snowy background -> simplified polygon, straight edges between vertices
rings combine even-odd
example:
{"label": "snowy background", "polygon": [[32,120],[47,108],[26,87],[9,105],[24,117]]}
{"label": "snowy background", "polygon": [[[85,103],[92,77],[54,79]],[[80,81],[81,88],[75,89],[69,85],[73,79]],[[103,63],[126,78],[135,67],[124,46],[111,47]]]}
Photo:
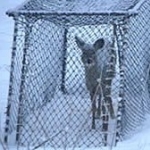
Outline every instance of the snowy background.
{"label": "snowy background", "polygon": [[[5,119],[5,115],[7,100],[8,91],[9,79],[10,68],[11,54],[12,41],[13,33],[13,19],[8,17],[5,13],[7,10],[15,7],[19,4],[25,0],[0,0],[0,136],[1,138],[3,136],[3,132]],[[113,148],[113,150],[150,150],[150,116],[146,117],[148,118],[145,122],[142,128],[140,128],[138,133],[131,138],[125,141],[118,143],[117,147]],[[3,150],[1,146],[0,145],[0,150]],[[10,150],[12,149],[14,148],[10,148]],[[49,148],[44,148],[47,149]],[[101,148],[104,149],[106,148]]]}
{"label": "snowy background", "polygon": [[[5,13],[6,13],[7,10],[15,7],[22,2],[24,1],[22,0],[0,0],[0,137],[4,136],[3,135],[4,124],[5,120],[5,116],[4,112],[6,111],[7,98],[8,92],[9,79],[10,67],[11,55],[11,51],[13,35],[13,19],[8,17]],[[1,150],[1,146],[0,145],[0,150]]]}

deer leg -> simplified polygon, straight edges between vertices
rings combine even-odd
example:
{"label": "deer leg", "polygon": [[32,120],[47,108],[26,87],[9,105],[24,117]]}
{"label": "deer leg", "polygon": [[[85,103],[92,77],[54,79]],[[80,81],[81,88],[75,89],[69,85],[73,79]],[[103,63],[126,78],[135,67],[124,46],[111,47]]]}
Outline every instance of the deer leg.
{"label": "deer leg", "polygon": [[94,96],[91,96],[92,108],[92,129],[95,129],[96,127],[95,123],[96,113],[96,98],[95,100]]}
{"label": "deer leg", "polygon": [[101,96],[99,94],[98,101],[97,113],[97,117],[100,118],[101,112]]}
{"label": "deer leg", "polygon": [[109,86],[105,87],[105,101],[107,105],[107,108],[109,112],[112,119],[116,117],[115,116],[112,100],[111,95],[111,85],[112,79],[107,79],[107,82]]}
{"label": "deer leg", "polygon": [[99,118],[101,115],[102,110],[100,109],[103,109],[102,101],[104,98],[104,86],[102,85],[100,85],[98,93],[99,94],[98,101],[97,115]]}
{"label": "deer leg", "polygon": [[113,106],[111,97],[107,97],[109,104],[110,105],[107,105],[111,118],[114,119],[115,117],[114,109]]}

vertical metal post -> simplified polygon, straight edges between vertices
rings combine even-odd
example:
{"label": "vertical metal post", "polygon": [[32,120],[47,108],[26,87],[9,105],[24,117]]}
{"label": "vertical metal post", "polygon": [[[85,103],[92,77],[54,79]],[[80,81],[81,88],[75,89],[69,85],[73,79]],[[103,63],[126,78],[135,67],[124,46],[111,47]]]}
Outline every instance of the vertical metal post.
{"label": "vertical metal post", "polygon": [[66,69],[66,65],[67,61],[66,63],[67,55],[66,57],[67,51],[67,35],[68,31],[65,27],[64,34],[64,38],[63,51],[62,65],[62,78],[61,89],[63,93],[64,93],[68,92],[66,90],[65,83]]}
{"label": "vertical metal post", "polygon": [[[108,134],[108,129],[109,115],[107,113],[106,108],[102,108],[105,109],[103,111],[102,122],[103,120],[102,125],[102,130],[104,133],[104,146],[107,146]],[[105,107],[107,106],[103,106],[101,107]]]}
{"label": "vertical metal post", "polygon": [[22,64],[21,73],[21,80],[19,94],[20,94],[19,97],[19,103],[18,112],[17,127],[16,131],[17,131],[16,137],[16,141],[19,142],[20,132],[20,131],[22,124],[22,116],[23,118],[22,113],[23,103],[24,97],[25,81],[26,79],[27,65],[26,66],[27,60],[27,54],[29,43],[30,25],[29,27],[30,20],[28,18],[24,18],[26,19],[25,31],[25,35],[24,39],[25,37],[23,52]]}
{"label": "vertical metal post", "polygon": [[8,133],[10,129],[10,115],[11,103],[11,99],[13,92],[12,90],[13,86],[12,88],[13,83],[13,79],[14,67],[15,63],[14,61],[16,54],[16,48],[17,42],[16,44],[17,39],[16,35],[17,37],[18,27],[18,18],[14,17],[14,21],[15,21],[14,25],[14,29],[13,42],[11,57],[11,68],[10,75],[9,84],[8,99],[6,114],[6,120],[5,131],[4,142],[7,143],[8,141]]}
{"label": "vertical metal post", "polygon": [[[115,74],[116,68],[115,70],[116,64],[116,60],[117,58],[115,46],[115,40],[114,35],[115,35],[114,31],[115,29],[113,25],[113,30],[112,35],[113,33],[112,42],[110,49],[108,49],[110,52],[110,59],[107,66],[107,76],[105,78],[105,83],[104,92],[105,90],[104,99],[104,103],[102,105],[102,114],[103,112],[102,119],[102,129],[104,132],[104,146],[107,146],[108,144],[109,134],[108,136],[109,132],[108,134],[110,119],[110,118],[114,118],[115,116],[115,114],[112,101],[111,92],[112,85],[112,81],[115,76]],[[110,22],[110,17],[109,20]]]}
{"label": "vertical metal post", "polygon": [[115,32],[118,45],[117,44],[118,48],[119,60],[120,76],[120,82],[119,99],[118,104],[117,119],[116,134],[116,138],[115,143],[116,145],[118,141],[119,141],[121,133],[122,127],[123,129],[122,125],[123,115],[124,115],[123,113],[125,109],[125,105],[124,102],[125,104],[124,95],[124,64],[125,66],[124,61],[125,53],[127,46],[126,33],[127,35],[127,19],[129,19],[125,17],[125,18],[122,24],[120,25],[116,25],[116,27],[114,28],[116,28]]}

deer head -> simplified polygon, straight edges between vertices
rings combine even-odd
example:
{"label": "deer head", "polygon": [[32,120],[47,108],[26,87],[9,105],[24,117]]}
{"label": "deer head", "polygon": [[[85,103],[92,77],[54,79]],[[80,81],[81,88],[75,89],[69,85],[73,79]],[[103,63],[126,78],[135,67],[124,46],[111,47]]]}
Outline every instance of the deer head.
{"label": "deer head", "polygon": [[96,57],[97,51],[103,48],[105,44],[105,40],[102,38],[101,38],[94,42],[94,44],[89,44],[85,42],[80,38],[76,36],[75,38],[77,45],[82,51],[82,61],[85,66],[93,67],[92,66],[97,64],[95,64],[96,62]]}

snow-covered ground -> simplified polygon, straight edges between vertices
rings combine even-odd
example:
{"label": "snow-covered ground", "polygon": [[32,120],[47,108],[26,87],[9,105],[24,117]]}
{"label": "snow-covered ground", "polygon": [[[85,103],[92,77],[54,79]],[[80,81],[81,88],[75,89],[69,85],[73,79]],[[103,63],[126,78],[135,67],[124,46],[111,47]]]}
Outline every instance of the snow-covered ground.
{"label": "snow-covered ground", "polygon": [[[150,132],[150,116],[147,116],[147,120],[145,122],[143,126],[136,135],[135,135],[131,138],[122,142],[119,142],[117,146],[118,147],[115,147],[111,149],[110,147],[104,148],[105,147],[95,148],[86,148],[86,150],[150,150],[150,136],[149,138]],[[52,149],[48,147],[44,147],[43,145],[43,147],[36,149],[39,150],[52,150]],[[17,150],[17,148],[15,147],[10,147],[9,150]],[[85,150],[85,148],[78,148],[75,150]],[[27,150],[27,148],[22,148],[24,147],[20,148],[20,150]],[[62,150],[64,149],[60,149],[58,150]],[[0,150],[4,150],[2,149],[0,149]],[[71,148],[70,150],[72,150]]]}
{"label": "snow-covered ground", "polygon": [[[13,8],[25,0],[0,0],[0,137],[4,136],[3,135],[3,132],[5,119],[5,115],[7,100],[8,91],[9,79],[10,68],[11,50],[13,33],[13,20],[7,16],[5,14],[6,10]],[[131,138],[122,142],[119,142],[117,146],[118,147],[113,148],[113,150],[150,150],[150,116],[147,116],[147,119],[142,127],[143,128],[140,128],[138,133]],[[8,149],[12,150],[16,150],[16,148],[15,147],[11,147]],[[110,149],[111,148],[100,148],[104,150]],[[4,150],[3,149],[0,144],[0,150]],[[45,146],[45,150],[46,150],[50,149],[46,147]],[[44,149],[42,146],[41,150],[43,150]],[[27,148],[23,149],[26,150]]]}

